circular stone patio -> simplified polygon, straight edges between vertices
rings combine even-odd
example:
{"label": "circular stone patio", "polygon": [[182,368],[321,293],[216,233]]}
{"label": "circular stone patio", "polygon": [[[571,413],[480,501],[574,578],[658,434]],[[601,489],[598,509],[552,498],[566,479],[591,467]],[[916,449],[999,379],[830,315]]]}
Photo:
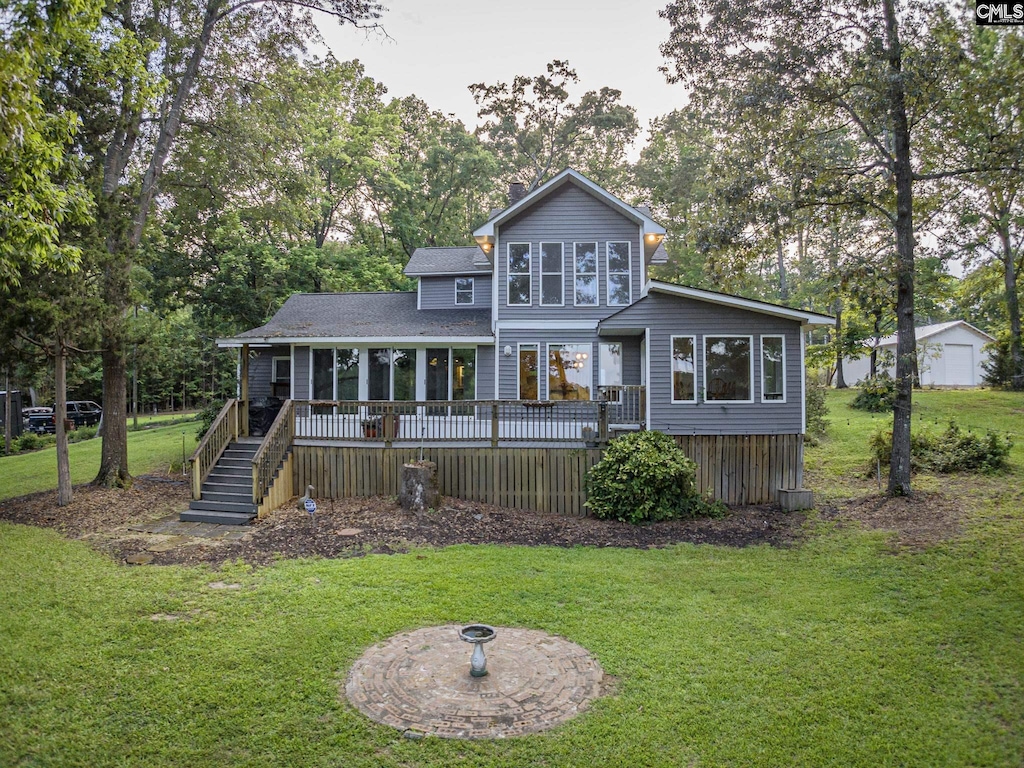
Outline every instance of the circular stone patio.
{"label": "circular stone patio", "polygon": [[449,738],[501,738],[544,730],[574,717],[600,695],[603,670],[583,647],[541,631],[497,626],[495,639],[484,646],[488,675],[479,679],[469,675],[472,646],[458,638],[459,627],[453,625],[424,628],[399,634],[367,650],[353,665],[344,688],[350,702],[374,721],[407,731]]}

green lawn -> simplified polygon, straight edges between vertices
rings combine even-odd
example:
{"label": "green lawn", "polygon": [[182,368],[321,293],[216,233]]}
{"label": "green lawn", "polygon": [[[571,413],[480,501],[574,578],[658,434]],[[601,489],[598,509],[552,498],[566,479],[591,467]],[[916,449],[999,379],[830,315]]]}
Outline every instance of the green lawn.
{"label": "green lawn", "polygon": [[[128,432],[129,466],[132,474],[143,474],[156,471],[167,471],[171,464],[179,468],[182,462],[183,440],[186,459],[196,447],[196,423],[185,423],[177,425]],[[56,449],[51,447],[37,452],[0,457],[0,500],[55,488],[57,482]],[[73,484],[90,482],[98,472],[101,455],[101,439],[93,439],[69,444],[69,457]]]}
{"label": "green lawn", "polygon": [[[267,568],[127,568],[47,530],[0,524],[0,765],[63,766],[551,766],[1020,766],[1024,761],[1024,476],[1018,446],[1012,473],[980,484],[972,519],[959,539],[921,552],[893,553],[884,536],[818,522],[807,542],[790,549],[678,546],[663,550],[569,549],[464,546],[358,559],[283,561]],[[548,733],[493,742],[409,741],[392,729],[371,723],[338,697],[348,667],[369,646],[405,628],[474,621],[540,628],[588,647],[616,682],[615,691],[583,715]],[[807,457],[827,484],[852,483],[843,469],[865,458],[869,416],[840,410],[843,393],[833,397],[833,435]],[[967,393],[921,393],[920,406],[1010,425],[1023,399],[979,393],[977,409]],[[214,580],[239,583],[238,591],[210,589]]]}

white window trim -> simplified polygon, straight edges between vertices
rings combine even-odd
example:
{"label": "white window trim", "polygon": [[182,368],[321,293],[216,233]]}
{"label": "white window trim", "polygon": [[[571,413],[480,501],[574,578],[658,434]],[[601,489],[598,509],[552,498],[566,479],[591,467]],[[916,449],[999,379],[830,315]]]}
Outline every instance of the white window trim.
{"label": "white window trim", "polygon": [[[469,306],[475,304],[475,279],[471,276],[457,276],[454,281],[455,293],[455,306]],[[458,286],[460,280],[468,280],[469,284],[468,293],[469,291],[470,301],[466,302],[459,302],[459,298],[460,290]],[[461,292],[465,293],[465,289]]]}
{"label": "white window trim", "polygon": [[[783,404],[787,402],[787,367],[786,340],[784,334],[764,334],[760,336],[761,354],[760,360],[761,374],[761,402],[769,404]],[[765,385],[764,350],[764,340],[773,338],[777,338],[781,340],[782,344],[782,395],[781,399],[766,399]]]}
{"label": "white window trim", "polygon": [[523,347],[531,347],[535,349],[537,354],[538,375],[537,376],[537,401],[541,400],[541,378],[539,374],[541,367],[540,357],[542,344],[534,342],[518,342],[515,361],[516,371],[516,379],[515,400],[522,400],[521,393],[521,354]]}
{"label": "white window trim", "polygon": [[[510,242],[506,244],[506,306],[511,307],[521,307],[532,306],[532,276],[533,268],[532,245],[528,242]],[[528,301],[524,303],[511,303],[509,289],[510,282],[513,275],[518,276],[526,275],[529,280],[529,294]],[[526,246],[528,259],[528,272],[524,273],[518,272],[512,273],[510,269],[511,246]]]}
{"label": "white window trim", "polygon": [[[573,250],[572,254],[573,262],[573,282],[574,306],[582,306],[586,307],[595,306],[600,306],[600,294],[599,265],[600,259],[598,253],[598,241],[579,241],[573,243]],[[593,243],[594,247],[595,257],[594,262],[595,270],[593,274],[596,292],[595,300],[594,304],[582,303],[577,302],[576,281],[580,274],[577,270],[576,247],[579,245]],[[590,273],[583,273],[583,276],[590,277]]]}
{"label": "white window trim", "polygon": [[[699,368],[697,362],[698,347],[696,343],[697,339],[696,335],[679,334],[670,336],[669,360],[670,382],[669,381],[670,389],[671,402],[681,404],[694,404],[699,401],[697,395],[699,390],[698,386],[697,375]],[[693,357],[694,377],[694,394],[692,399],[676,399],[675,395],[674,380],[674,340],[684,338],[691,339]]]}
{"label": "white window trim", "polygon": [[[705,390],[703,398],[705,402],[719,405],[753,403],[755,382],[754,375],[754,348],[752,335],[738,334],[707,334],[702,337],[703,341],[702,347],[704,359],[703,363],[704,385]],[[748,373],[751,398],[742,400],[708,400],[706,389],[709,381],[707,367],[707,340],[711,338],[717,339],[724,338],[744,338],[748,340],[750,352],[749,358]]]}
{"label": "white window trim", "polygon": [[598,387],[609,386],[623,386],[622,381],[617,384],[609,384],[601,381],[602,361],[602,354],[604,350],[616,345],[620,347],[620,379],[624,378],[624,366],[623,362],[624,354],[624,346],[622,341],[608,342],[603,341],[597,343],[597,367]]}
{"label": "white window trim", "polygon": [[[616,241],[605,241],[606,287],[606,297],[607,305],[621,307],[632,305],[632,256],[631,241]],[[625,273],[617,271],[613,273],[610,269],[609,244],[627,244],[627,269]],[[628,279],[628,291],[629,295],[626,303],[612,303],[612,293],[610,283],[612,275],[622,275],[624,273]]]}
{"label": "white window trim", "polygon": [[558,401],[561,402],[591,402],[595,400],[596,388],[594,384],[595,364],[593,343],[583,342],[550,342],[544,345],[546,354],[543,363],[544,370],[548,372],[545,377],[545,400],[550,402],[550,354],[552,346],[556,346],[589,347],[588,359],[590,364],[590,398],[586,401]]}
{"label": "white window trim", "polygon": [[[470,346],[458,347],[450,346],[446,348],[448,352],[447,396],[443,400],[454,401],[454,350],[465,350],[472,349],[474,353],[474,360],[478,360],[478,353],[479,349],[477,345],[468,345]],[[422,365],[423,377],[417,376],[417,400],[430,402],[426,395],[426,379],[428,371],[428,362],[426,353],[428,349],[446,349],[438,345],[437,347],[424,347],[417,351],[422,354]],[[476,397],[459,402],[474,402],[480,399],[477,395]],[[421,358],[417,358],[417,373],[421,370],[419,363]],[[422,385],[422,396],[420,396],[420,385]]]}
{"label": "white window trim", "polygon": [[[278,363],[283,362],[287,362],[291,363],[291,356],[272,356],[272,376],[271,381],[275,384],[278,380],[278,372],[277,374]],[[291,366],[289,369],[289,382],[291,379]]]}
{"label": "white window trim", "polygon": [[[540,291],[540,306],[565,306],[564,263],[564,243],[560,242],[545,241],[539,243]],[[552,302],[544,303],[544,277],[558,274],[561,289],[560,292],[561,300],[556,303]],[[544,247],[547,246],[557,246],[560,252],[559,265],[560,269],[558,273],[544,271]]]}

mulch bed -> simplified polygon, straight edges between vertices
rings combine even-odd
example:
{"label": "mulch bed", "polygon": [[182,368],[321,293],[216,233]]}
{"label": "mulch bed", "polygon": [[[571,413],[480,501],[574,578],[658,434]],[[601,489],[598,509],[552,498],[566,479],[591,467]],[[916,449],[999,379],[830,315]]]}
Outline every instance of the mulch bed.
{"label": "mulch bed", "polygon": [[[724,518],[668,521],[638,526],[622,523],[515,510],[444,497],[438,509],[418,517],[399,508],[391,496],[337,500],[320,500],[315,522],[292,503],[253,524],[242,540],[193,539],[166,552],[152,552],[154,564],[218,564],[239,559],[251,564],[266,564],[282,558],[312,557],[335,558],[406,552],[415,547],[440,547],[457,544],[485,544],[570,547],[575,546],[653,548],[685,543],[740,547],[763,545],[789,547],[807,535],[806,514],[784,512],[777,506],[733,508]],[[146,550],[149,545],[167,538],[129,531],[129,526],[167,516],[187,507],[190,488],[180,477],[141,476],[128,491],[76,486],[72,505],[56,508],[54,492],[40,493],[0,502],[0,520],[55,529],[68,538],[82,539],[119,560]],[[926,546],[956,534],[963,511],[955,501],[933,493],[920,493],[908,500],[872,496],[822,506],[820,514],[822,520],[894,531],[899,546]]]}

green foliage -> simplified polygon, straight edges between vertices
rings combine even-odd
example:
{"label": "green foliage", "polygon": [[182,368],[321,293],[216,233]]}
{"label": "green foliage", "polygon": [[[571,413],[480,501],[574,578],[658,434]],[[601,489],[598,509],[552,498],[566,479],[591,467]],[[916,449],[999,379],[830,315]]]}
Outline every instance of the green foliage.
{"label": "green foliage", "polygon": [[68,440],[72,443],[93,439],[97,433],[97,427],[93,426],[88,426],[72,430],[68,432]]}
{"label": "green foliage", "polygon": [[896,396],[896,383],[887,373],[882,372],[873,379],[868,379],[861,383],[860,388],[850,406],[855,409],[876,413],[891,412]]}
{"label": "green foliage", "polygon": [[201,441],[212,425],[220,411],[224,406],[224,400],[213,400],[205,405],[198,413],[198,417],[199,425],[195,433],[197,441]]}
{"label": "green foliage", "polygon": [[51,447],[55,444],[56,439],[54,435],[41,435],[31,432],[25,432],[12,442],[12,450],[16,453],[24,453],[36,451],[44,448]]}
{"label": "green foliage", "polygon": [[[964,430],[951,420],[947,429],[941,434],[934,433],[925,428],[915,430],[911,436],[911,464],[915,471],[930,471],[942,474],[957,472],[973,472],[990,473],[1004,469],[1014,442],[1009,434],[988,430],[981,436]],[[870,444],[874,459],[887,466],[892,448],[892,430],[881,429],[871,437]]]}
{"label": "green foliage", "polygon": [[806,385],[805,404],[807,437],[814,439],[822,437],[826,434],[829,423],[827,417],[829,412],[826,395],[828,388],[816,382],[808,381]]}
{"label": "green foliage", "polygon": [[1010,348],[1010,334],[1001,334],[996,341],[986,345],[985,349],[989,354],[988,358],[982,361],[983,377],[985,384],[994,387],[1012,387],[1015,373]]}
{"label": "green foliage", "polygon": [[654,431],[640,431],[620,437],[610,443],[601,460],[589,470],[586,477],[587,497],[586,505],[598,518],[637,523],[684,517],[711,516],[722,513],[721,505],[705,502],[695,490],[696,464],[678,447],[670,436]]}

